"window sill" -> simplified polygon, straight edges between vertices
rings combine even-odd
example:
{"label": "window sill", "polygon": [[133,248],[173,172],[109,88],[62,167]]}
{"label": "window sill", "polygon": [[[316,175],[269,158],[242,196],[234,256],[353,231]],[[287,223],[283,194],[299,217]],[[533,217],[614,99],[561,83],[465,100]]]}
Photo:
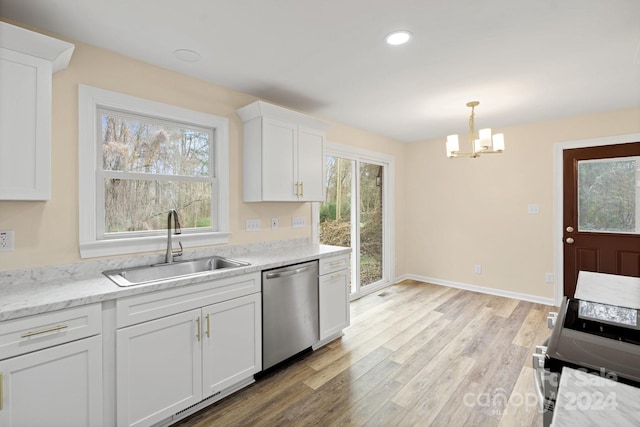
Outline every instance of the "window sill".
{"label": "window sill", "polygon": [[[132,254],[136,253],[160,251],[165,251],[167,247],[167,236],[150,236],[144,237],[83,242],[80,243],[80,254],[81,258],[90,258],[106,256]],[[211,245],[225,244],[229,242],[230,232],[212,232],[208,233],[181,234],[173,236],[174,248],[178,247],[178,241],[182,243],[183,248]]]}

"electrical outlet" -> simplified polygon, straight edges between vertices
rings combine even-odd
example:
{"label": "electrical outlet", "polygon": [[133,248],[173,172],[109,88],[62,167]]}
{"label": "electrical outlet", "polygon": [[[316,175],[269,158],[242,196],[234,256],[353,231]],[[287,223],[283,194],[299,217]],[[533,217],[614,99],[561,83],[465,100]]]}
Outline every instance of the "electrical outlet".
{"label": "electrical outlet", "polygon": [[246,220],[246,226],[245,230],[248,231],[260,231],[261,225],[260,219],[250,219]]}
{"label": "electrical outlet", "polygon": [[545,282],[549,284],[553,284],[554,282],[554,277],[553,273],[545,273]]}
{"label": "electrical outlet", "polygon": [[292,228],[303,228],[305,225],[305,218],[303,217],[295,217],[293,218],[292,219]]}
{"label": "electrical outlet", "polygon": [[14,230],[8,230],[6,231],[0,231],[0,252],[10,252],[14,251]]}
{"label": "electrical outlet", "polygon": [[274,230],[278,228],[278,218],[276,217],[272,217],[271,220],[271,229]]}
{"label": "electrical outlet", "polygon": [[531,214],[539,214],[540,210],[539,209],[539,205],[537,204],[529,204],[527,208],[528,213]]}
{"label": "electrical outlet", "polygon": [[479,263],[478,265],[475,265],[474,270],[475,274],[481,274],[482,272],[482,267]]}

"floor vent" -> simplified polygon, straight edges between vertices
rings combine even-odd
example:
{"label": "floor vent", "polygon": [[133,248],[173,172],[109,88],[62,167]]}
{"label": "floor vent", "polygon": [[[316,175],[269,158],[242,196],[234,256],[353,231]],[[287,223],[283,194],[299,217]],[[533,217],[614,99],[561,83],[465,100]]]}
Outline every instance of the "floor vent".
{"label": "floor vent", "polygon": [[175,416],[176,416],[185,412],[188,411],[196,406],[201,404],[201,403],[206,401],[220,394],[220,392],[218,392],[190,406],[176,413]]}
{"label": "floor vent", "polygon": [[381,293],[376,296],[382,297],[385,297],[389,295],[389,294],[390,293],[385,291]]}

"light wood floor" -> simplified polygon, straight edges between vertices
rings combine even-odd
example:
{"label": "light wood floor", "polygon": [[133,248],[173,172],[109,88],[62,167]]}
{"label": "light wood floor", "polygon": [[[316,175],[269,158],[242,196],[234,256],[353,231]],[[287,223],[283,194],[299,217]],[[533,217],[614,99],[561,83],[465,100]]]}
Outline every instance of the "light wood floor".
{"label": "light wood floor", "polygon": [[412,281],[405,281],[351,303],[351,326],[346,329],[343,337],[287,366],[260,379],[254,384],[179,423],[179,427],[230,426],[492,426],[542,426],[534,391],[531,357],[535,347],[549,335],[545,319],[553,307]]}

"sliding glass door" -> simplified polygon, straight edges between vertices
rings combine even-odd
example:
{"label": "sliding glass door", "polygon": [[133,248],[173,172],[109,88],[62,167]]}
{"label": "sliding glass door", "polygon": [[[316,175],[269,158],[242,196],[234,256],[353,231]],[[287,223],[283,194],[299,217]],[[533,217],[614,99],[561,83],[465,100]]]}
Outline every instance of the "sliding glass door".
{"label": "sliding glass door", "polygon": [[327,186],[325,202],[321,204],[319,213],[320,243],[329,245],[348,246],[352,247],[352,267],[351,292],[353,297],[357,297],[388,283],[389,279],[388,268],[389,253],[386,243],[386,231],[387,207],[385,203],[386,185],[388,170],[388,164],[346,153],[328,151],[326,158],[326,174]]}

